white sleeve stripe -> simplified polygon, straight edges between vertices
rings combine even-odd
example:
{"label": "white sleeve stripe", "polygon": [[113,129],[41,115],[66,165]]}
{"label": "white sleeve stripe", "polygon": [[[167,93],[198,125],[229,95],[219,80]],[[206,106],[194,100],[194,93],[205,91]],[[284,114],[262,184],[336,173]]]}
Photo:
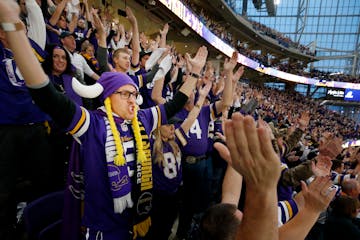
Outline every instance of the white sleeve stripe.
{"label": "white sleeve stripe", "polygon": [[81,137],[88,129],[90,124],[90,116],[89,112],[85,109],[84,108],[86,116],[85,119],[85,121],[83,125],[73,136],[77,137]]}
{"label": "white sleeve stripe", "polygon": [[282,211],[279,205],[278,207],[278,227],[282,226],[283,225],[282,220]]}
{"label": "white sleeve stripe", "polygon": [[283,201],[278,202],[282,205],[280,206],[282,210],[282,212],[284,212],[285,219],[284,223],[288,221],[290,218],[288,209],[286,205]]}
{"label": "white sleeve stripe", "polygon": [[151,110],[153,118],[153,124],[151,132],[152,131],[153,131],[157,128],[158,124],[159,117],[158,114],[156,107],[152,107]]}

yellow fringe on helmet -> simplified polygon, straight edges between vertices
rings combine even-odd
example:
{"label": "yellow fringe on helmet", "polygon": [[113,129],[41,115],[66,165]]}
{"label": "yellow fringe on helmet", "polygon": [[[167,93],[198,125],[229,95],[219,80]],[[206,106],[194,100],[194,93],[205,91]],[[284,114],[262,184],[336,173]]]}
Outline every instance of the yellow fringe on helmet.
{"label": "yellow fringe on helmet", "polygon": [[132,126],[134,134],[136,145],[137,156],[137,160],[141,163],[146,160],[146,155],[144,151],[142,139],[140,132],[139,121],[138,123],[137,112],[137,108],[136,106],[134,118],[132,120]]}
{"label": "yellow fringe on helmet", "polygon": [[136,236],[144,237],[147,233],[148,232],[151,225],[151,219],[149,216],[147,219],[133,226],[133,239],[135,239],[138,237]]}
{"label": "yellow fringe on helmet", "polygon": [[120,166],[124,166],[126,163],[126,161],[124,157],[124,153],[121,140],[120,137],[119,131],[117,129],[113,116],[111,106],[111,101],[109,97],[105,99],[104,104],[106,111],[107,117],[109,121],[110,125],[111,131],[113,135],[114,140],[117,153],[118,154],[114,157],[114,161],[115,165]]}

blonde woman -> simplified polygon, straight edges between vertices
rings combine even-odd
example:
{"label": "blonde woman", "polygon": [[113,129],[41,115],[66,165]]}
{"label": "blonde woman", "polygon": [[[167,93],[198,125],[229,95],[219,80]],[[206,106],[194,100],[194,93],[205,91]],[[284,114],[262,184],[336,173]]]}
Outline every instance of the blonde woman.
{"label": "blonde woman", "polygon": [[[163,240],[167,240],[171,232],[171,228],[178,213],[178,191],[182,181],[181,152],[178,144],[187,144],[178,140],[182,138],[182,134],[187,133],[198,116],[201,108],[211,87],[211,82],[209,82],[203,87],[199,89],[199,97],[196,104],[196,107],[191,110],[186,120],[182,122],[182,120],[176,117],[171,118],[166,125],[162,125],[158,129],[154,131],[154,135],[152,147],[153,155],[153,181],[154,185],[153,192],[153,205],[151,217],[152,219],[152,224],[150,232],[150,236],[152,239]],[[176,130],[175,126],[179,126]]]}
{"label": "blonde woman", "polygon": [[[117,240],[122,239],[139,239],[147,234],[151,222],[150,215],[152,196],[152,178],[151,155],[149,143],[149,136],[156,127],[166,123],[185,103],[195,87],[197,78],[206,62],[207,54],[207,47],[200,47],[195,57],[189,59],[192,69],[192,74],[186,83],[182,86],[174,100],[165,104],[142,110],[138,110],[136,99],[139,94],[138,87],[129,76],[123,73],[104,73],[95,85],[85,90],[78,85],[73,88],[84,97],[99,97],[105,106],[95,111],[90,111],[81,107],[56,91],[33,54],[20,19],[18,6],[13,0],[1,0],[0,5],[0,36],[5,37],[14,55],[15,60],[22,74],[36,104],[45,112],[49,114],[58,125],[71,134],[80,142],[79,151],[73,155],[83,161],[81,170],[84,174],[83,178],[73,174],[74,180],[73,184],[83,180],[84,185],[82,190],[83,196],[74,194],[80,193],[72,185],[68,186],[65,194],[75,198],[84,198],[82,224],[87,239]],[[72,231],[65,231],[64,239],[75,239],[79,234],[81,228],[75,228],[70,223],[71,218],[63,218],[63,227],[73,227]],[[78,211],[74,207],[65,209],[68,214]]]}

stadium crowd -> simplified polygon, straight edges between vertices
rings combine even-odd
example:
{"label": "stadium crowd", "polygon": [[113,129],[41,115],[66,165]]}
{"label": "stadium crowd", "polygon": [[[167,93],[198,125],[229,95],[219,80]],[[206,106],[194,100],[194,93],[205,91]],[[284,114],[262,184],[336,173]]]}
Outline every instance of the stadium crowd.
{"label": "stadium crowd", "polygon": [[[240,82],[246,68],[237,65],[238,51],[234,52],[231,58],[225,59],[220,70],[215,68],[204,45],[195,54],[179,53],[171,46],[167,45],[168,23],[163,26],[155,40],[139,31],[138,20],[129,6],[122,13],[132,28],[126,29],[121,22],[113,22],[110,12],[85,0],[81,2],[70,0],[0,0],[0,7],[0,151],[0,240],[41,239],[45,227],[52,235],[45,239],[157,239],[191,239],[249,239],[253,240],[286,239],[360,239],[359,209],[360,179],[360,147],[341,148],[344,140],[359,138],[359,125],[353,120],[327,109],[318,102],[291,91],[284,92]],[[63,208],[59,230],[52,221],[35,232],[23,231],[35,223],[27,221],[28,208],[34,201],[54,191],[63,191]],[[54,203],[50,208],[36,210],[45,212],[57,207]],[[171,230],[177,218],[176,233]]]}
{"label": "stadium crowd", "polygon": [[[259,51],[255,51],[249,48],[247,43],[236,39],[233,35],[223,24],[219,23],[212,18],[210,14],[206,13],[204,9],[200,7],[191,1],[183,1],[199,18],[204,24],[208,28],[221,39],[225,42],[236,48],[239,52],[253,60],[262,64],[267,67],[273,67],[285,72],[291,73],[311,78],[325,79],[329,81],[349,82],[354,83],[360,83],[360,78],[343,73],[335,74],[314,69],[309,72],[305,69],[309,68],[306,64],[295,62],[297,63],[272,63],[272,60],[270,56],[263,54]],[[259,33],[266,35],[278,41],[282,46],[294,48],[307,55],[313,56],[317,55],[307,47],[301,44],[295,42],[281,33],[258,22],[248,19],[248,20],[252,25],[255,30],[259,31]]]}
{"label": "stadium crowd", "polygon": [[315,52],[309,51],[311,50],[307,47],[301,44],[297,43],[293,41],[288,37],[281,33],[273,29],[268,27],[265,25],[255,21],[251,20],[249,20],[251,23],[254,29],[265,35],[270,37],[278,41],[279,44],[288,48],[288,47],[292,47],[297,49],[301,52],[307,55],[314,56],[315,56]]}

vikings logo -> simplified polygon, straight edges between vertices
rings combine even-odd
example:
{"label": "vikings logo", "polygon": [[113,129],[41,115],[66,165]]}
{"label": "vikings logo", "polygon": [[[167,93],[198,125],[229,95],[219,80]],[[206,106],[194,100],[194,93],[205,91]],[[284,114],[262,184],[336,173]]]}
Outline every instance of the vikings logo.
{"label": "vikings logo", "polygon": [[129,180],[127,174],[126,174],[123,176],[121,176],[121,172],[119,167],[115,165],[111,164],[109,164],[108,167],[109,170],[108,175],[111,182],[112,191],[116,191],[121,190],[121,188],[125,185],[129,183]]}
{"label": "vikings logo", "polygon": [[137,204],[137,211],[138,215],[149,214],[150,211],[152,207],[152,194],[149,192],[144,192],[139,198]]}

